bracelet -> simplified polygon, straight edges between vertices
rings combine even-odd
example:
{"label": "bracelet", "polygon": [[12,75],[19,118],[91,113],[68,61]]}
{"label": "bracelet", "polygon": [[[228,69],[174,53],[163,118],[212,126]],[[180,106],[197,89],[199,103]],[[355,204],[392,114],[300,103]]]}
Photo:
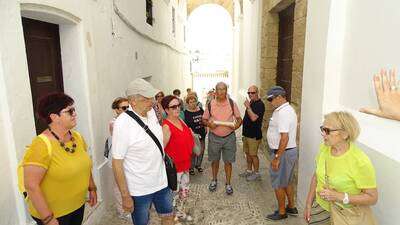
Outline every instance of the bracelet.
{"label": "bracelet", "polygon": [[97,187],[95,186],[91,187],[90,188],[89,186],[88,191],[97,191]]}
{"label": "bracelet", "polygon": [[45,225],[49,223],[50,223],[50,221],[54,218],[54,214],[52,212],[51,214],[43,219],[42,220],[43,224],[45,224]]}

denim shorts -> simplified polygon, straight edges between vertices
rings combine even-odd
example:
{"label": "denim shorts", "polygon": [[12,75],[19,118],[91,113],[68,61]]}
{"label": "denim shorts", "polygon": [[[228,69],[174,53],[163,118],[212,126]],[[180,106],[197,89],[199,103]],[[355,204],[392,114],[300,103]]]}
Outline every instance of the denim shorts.
{"label": "denim shorts", "polygon": [[157,212],[160,217],[172,216],[174,215],[172,201],[172,192],[169,187],[160,190],[154,193],[146,195],[140,196],[132,196],[134,203],[134,210],[132,214],[133,225],[145,225],[149,224],[149,210],[152,203],[153,203]]}

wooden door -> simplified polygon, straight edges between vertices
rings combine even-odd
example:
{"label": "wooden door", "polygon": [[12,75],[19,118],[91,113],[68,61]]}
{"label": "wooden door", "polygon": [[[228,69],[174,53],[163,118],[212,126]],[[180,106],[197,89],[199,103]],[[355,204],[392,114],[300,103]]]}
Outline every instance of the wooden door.
{"label": "wooden door", "polygon": [[293,42],[294,13],[295,3],[293,3],[284,10],[279,13],[279,36],[278,49],[277,72],[277,76],[276,81],[277,85],[282,86],[286,90],[287,94],[287,100],[290,101],[291,97],[292,66],[293,62],[292,56]]}
{"label": "wooden door", "polygon": [[34,109],[36,131],[39,135],[47,126],[47,124],[41,121],[36,114],[37,100],[42,96],[50,92],[63,91],[63,83],[61,59],[60,46],[59,29],[58,25],[35,20],[26,18],[22,18],[26,50],[27,59],[29,74],[32,97],[32,101]]}

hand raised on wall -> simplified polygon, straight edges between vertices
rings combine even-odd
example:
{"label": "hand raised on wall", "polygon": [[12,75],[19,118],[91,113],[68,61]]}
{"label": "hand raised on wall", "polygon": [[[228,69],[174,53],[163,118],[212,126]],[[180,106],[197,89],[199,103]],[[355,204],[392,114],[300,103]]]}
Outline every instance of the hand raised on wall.
{"label": "hand raised on wall", "polygon": [[381,117],[400,121],[400,81],[396,80],[396,70],[389,70],[389,74],[386,70],[382,69],[379,74],[374,75],[373,81],[376,94],[379,106],[379,109],[365,108],[361,108],[360,111],[364,113],[375,115]]}

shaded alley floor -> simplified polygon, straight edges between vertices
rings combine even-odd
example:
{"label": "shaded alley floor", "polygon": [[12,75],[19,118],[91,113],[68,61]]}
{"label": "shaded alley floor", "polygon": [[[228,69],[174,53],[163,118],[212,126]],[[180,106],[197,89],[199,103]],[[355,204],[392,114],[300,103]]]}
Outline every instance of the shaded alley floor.
{"label": "shaded alley floor", "polygon": [[[218,188],[216,192],[212,193],[208,192],[208,185],[211,179],[211,169],[206,154],[203,163],[204,172],[201,174],[197,173],[193,176],[191,176],[190,199],[187,205],[187,211],[193,216],[193,221],[189,222],[181,222],[181,224],[200,225],[243,225],[266,224],[277,224],[298,225],[305,224],[302,218],[302,212],[296,217],[290,217],[285,220],[277,222],[265,220],[265,215],[271,213],[277,208],[276,202],[267,171],[268,167],[264,154],[259,152],[260,162],[260,172],[262,176],[261,181],[248,182],[237,175],[242,172],[245,167],[245,160],[241,143],[241,138],[238,138],[238,144],[237,161],[234,165],[232,179],[232,183],[234,190],[234,194],[230,196],[225,195],[223,164],[220,165],[220,171],[218,179]],[[98,225],[132,225],[131,221],[119,219],[116,210],[111,204]],[[151,213],[151,225],[160,224],[160,221],[152,208]]]}

